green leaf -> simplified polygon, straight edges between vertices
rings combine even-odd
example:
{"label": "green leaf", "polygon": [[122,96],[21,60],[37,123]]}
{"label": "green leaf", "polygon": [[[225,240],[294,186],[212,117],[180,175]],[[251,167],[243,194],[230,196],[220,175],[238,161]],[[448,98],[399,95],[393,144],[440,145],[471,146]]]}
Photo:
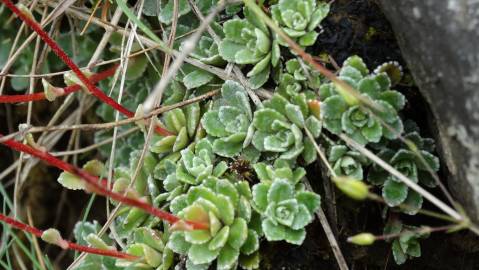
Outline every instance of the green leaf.
{"label": "green leaf", "polygon": [[239,200],[239,196],[237,191],[234,185],[229,181],[224,179],[221,179],[216,182],[216,192],[224,195],[230,198],[231,201],[235,207],[238,205]]}
{"label": "green leaf", "polygon": [[228,226],[224,226],[214,237],[209,243],[208,247],[210,250],[214,250],[219,249],[224,247],[228,239],[230,231],[230,227]]}
{"label": "green leaf", "polygon": [[255,90],[256,89],[260,88],[262,86],[268,81],[270,73],[270,68],[267,68],[255,75],[250,77],[248,81],[249,81],[251,89]]}
{"label": "green leaf", "polygon": [[403,251],[399,243],[399,239],[398,241],[397,239],[393,241],[392,247],[392,251],[395,262],[399,265],[400,265],[406,262],[407,258],[407,256]]}
{"label": "green leaf", "polygon": [[333,96],[329,97],[322,103],[321,110],[322,116],[327,119],[340,119],[343,114],[346,110],[347,109],[347,105],[342,97],[338,95]]}
{"label": "green leaf", "polygon": [[187,75],[183,78],[183,82],[187,89],[192,89],[197,88],[206,84],[210,82],[214,77],[214,75],[206,71],[198,69],[197,69]]}
{"label": "green leaf", "polygon": [[234,134],[229,136],[225,138],[221,138],[214,141],[213,147],[213,151],[217,154],[224,157],[229,157],[231,158],[236,156],[239,155],[243,147],[243,142],[246,136],[246,134],[241,132],[241,133]]}
{"label": "green leaf", "polygon": [[413,190],[409,190],[408,193],[407,197],[403,204],[405,207],[401,209],[402,212],[407,214],[410,215],[416,215],[422,207],[423,202],[423,198],[420,194]]}
{"label": "green leaf", "polygon": [[185,111],[187,132],[189,137],[191,138],[195,135],[200,119],[201,115],[201,111],[199,103],[194,103],[187,106],[186,107]]}
{"label": "green leaf", "polygon": [[219,112],[215,110],[210,110],[204,114],[201,120],[202,125],[203,127],[209,135],[217,137],[225,137],[229,135],[227,131],[226,132],[225,127],[219,118]]}
{"label": "green leaf", "polygon": [[367,76],[365,75],[369,74],[369,70],[363,60],[359,56],[355,55],[350,57],[344,61],[343,66],[349,66],[353,67],[361,72],[362,76]]}
{"label": "green leaf", "polygon": [[[438,171],[440,166],[439,159],[435,156],[428,152],[424,151],[420,151],[420,156],[421,154],[423,158],[427,165],[427,166],[425,165],[423,161],[420,160],[416,161],[416,163],[419,169],[422,170],[427,171],[430,169],[436,172],[437,171]],[[419,159],[417,156],[416,159]],[[428,166],[429,166],[429,168],[427,167]]]}
{"label": "green leaf", "polygon": [[404,107],[406,102],[406,98],[400,93],[396,91],[389,90],[383,92],[379,95],[379,99],[380,99],[388,103],[394,107],[397,111],[402,110]]}
{"label": "green leaf", "polygon": [[234,248],[227,244],[227,245],[222,248],[218,257],[217,262],[217,270],[227,270],[232,269],[234,265],[237,261],[239,256],[239,249]]}
{"label": "green leaf", "polygon": [[260,261],[260,257],[259,252],[256,252],[250,255],[245,255],[241,254],[239,258],[239,263],[243,269],[248,270],[258,269],[259,267]]}
{"label": "green leaf", "polygon": [[312,141],[307,137],[305,137],[303,142],[304,148],[302,152],[302,156],[306,165],[308,165],[314,162],[317,158],[317,154],[316,149]]}
{"label": "green leaf", "polygon": [[306,119],[305,126],[305,127],[310,131],[314,138],[318,138],[321,133],[322,127],[322,122],[315,117],[314,116],[310,116]]}
{"label": "green leaf", "polygon": [[315,31],[311,31],[307,33],[299,38],[299,45],[305,47],[314,45],[315,42],[319,34]]}
{"label": "green leaf", "polygon": [[238,251],[245,242],[247,238],[248,232],[248,228],[247,224],[245,220],[241,218],[236,218],[230,227],[230,232],[228,240],[228,245],[229,245],[235,249]]}
{"label": "green leaf", "polygon": [[284,200],[288,200],[289,199],[294,198],[294,192],[293,188],[290,183],[285,180],[281,179],[278,179],[272,183],[267,195],[268,201],[269,203],[273,202],[278,203]]}
{"label": "green leaf", "polygon": [[257,130],[265,132],[271,133],[275,132],[275,129],[273,129],[273,122],[276,121],[286,122],[287,120],[285,116],[276,111],[271,109],[265,108],[266,109],[261,109],[256,111],[254,114],[253,120],[253,124]]}
{"label": "green leaf", "polygon": [[317,27],[321,22],[329,13],[330,9],[330,4],[325,2],[319,2],[317,7],[316,9],[311,16],[311,19],[308,26],[308,31],[313,31],[313,29]]}
{"label": "green leaf", "polygon": [[188,139],[187,131],[186,127],[183,127],[179,132],[177,136],[173,146],[172,149],[173,152],[177,152],[177,151],[181,150],[187,146],[188,146],[189,142],[189,137]]}
{"label": "green leaf", "polygon": [[219,52],[222,58],[227,61],[230,62],[235,62],[237,52],[243,49],[244,49],[244,45],[228,40],[222,40],[219,47]]}
{"label": "green leaf", "polygon": [[269,185],[268,185],[264,183],[259,183],[255,185],[254,185],[252,190],[253,196],[253,200],[255,204],[259,211],[263,212],[267,210],[266,209],[268,205],[268,197]]}
{"label": "green leaf", "polygon": [[85,181],[84,181],[80,178],[79,177],[68,172],[62,172],[57,180],[62,186],[68,189],[75,190],[83,190],[86,188]]}
{"label": "green leaf", "polygon": [[286,110],[286,115],[290,121],[298,126],[298,127],[303,128],[305,123],[304,117],[301,111],[299,106],[291,104],[287,104],[285,108]]}
{"label": "green leaf", "polygon": [[285,241],[291,244],[297,245],[301,245],[304,241],[306,236],[306,231],[303,229],[298,230],[294,230],[287,228],[285,228]]}
{"label": "green leaf", "polygon": [[248,234],[247,238],[245,242],[242,246],[241,249],[241,253],[247,255],[249,255],[253,253],[259,249],[259,237],[256,231],[252,230],[253,229],[248,229]]}
{"label": "green leaf", "polygon": [[234,81],[228,80],[222,85],[221,92],[222,96],[225,101],[230,105],[235,107],[243,111],[247,116],[250,121],[252,118],[252,113],[251,106],[249,102],[249,99],[245,90],[242,85]]}
{"label": "green leaf", "polygon": [[270,241],[280,241],[285,239],[286,235],[286,227],[280,224],[276,225],[274,223],[271,219],[267,218],[263,220],[262,225],[262,229],[264,233],[267,240]]}
{"label": "green leaf", "polygon": [[[173,19],[174,9],[174,0],[168,0],[167,4],[160,9],[160,12],[158,18],[161,22],[165,24],[169,24],[171,23]],[[186,14],[190,12],[191,9],[187,0],[178,0],[178,16],[181,16]]]}
{"label": "green leaf", "polygon": [[216,200],[215,199],[215,204],[219,211],[220,212],[218,216],[223,223],[227,225],[231,225],[233,223],[235,214],[235,210],[233,204],[230,199],[230,198],[221,194],[218,194]]}
{"label": "green leaf", "polygon": [[147,58],[145,54],[140,54],[142,55],[139,55],[129,59],[128,64],[126,75],[127,80],[135,80],[141,77],[146,70],[148,66],[149,63]]}
{"label": "green leaf", "polygon": [[398,182],[391,180],[387,180],[384,185],[383,189],[382,190],[382,195],[384,198],[387,204],[392,207],[398,205],[402,203],[406,200],[408,193],[408,187],[404,184],[402,182]]}
{"label": "green leaf", "polygon": [[191,245],[190,243],[186,242],[184,232],[172,232],[168,240],[167,246],[176,253],[184,255],[186,255]]}
{"label": "green leaf", "polygon": [[298,230],[303,228],[307,225],[312,222],[313,218],[313,216],[308,209],[304,204],[299,204],[298,207],[298,211],[295,216],[292,224],[291,227],[293,230]]}
{"label": "green leaf", "polygon": [[370,77],[367,77],[363,79],[358,83],[358,89],[360,93],[365,94],[372,98],[373,99],[377,99],[377,98],[380,94],[381,89],[379,84],[374,78]]}
{"label": "green leaf", "polygon": [[271,58],[271,53],[268,53],[263,59],[256,63],[254,67],[247,73],[247,77],[251,77],[255,76],[259,74],[269,67],[270,62]]}
{"label": "green leaf", "polygon": [[206,244],[199,244],[201,245],[194,244],[191,246],[188,252],[188,258],[195,264],[204,264],[209,263],[216,259],[220,253],[220,249],[212,250],[211,251],[208,247],[208,243],[204,243]]}
{"label": "green leaf", "polygon": [[321,203],[321,196],[315,193],[306,191],[302,191],[297,193],[296,196],[298,203],[303,205],[307,208],[311,215],[313,215],[318,208],[319,208]]}

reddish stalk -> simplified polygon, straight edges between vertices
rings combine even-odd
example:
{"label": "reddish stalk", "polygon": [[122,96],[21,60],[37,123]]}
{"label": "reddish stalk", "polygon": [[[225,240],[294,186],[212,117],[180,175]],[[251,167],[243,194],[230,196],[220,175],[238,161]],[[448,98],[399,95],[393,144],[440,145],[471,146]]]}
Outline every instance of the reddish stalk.
{"label": "reddish stalk", "polygon": [[[123,204],[139,208],[155,216],[172,224],[174,224],[180,221],[185,223],[191,227],[191,229],[201,230],[205,230],[209,228],[207,224],[190,221],[184,221],[175,215],[154,207],[147,203],[137,199],[127,197],[122,194],[114,192],[106,187],[105,181],[101,181],[98,177],[91,175],[83,170],[80,169],[55,157],[48,153],[21,143],[11,139],[3,142],[2,143],[14,150],[32,155],[59,169],[73,174],[79,177],[85,181],[89,190],[103,196],[108,197],[116,201],[122,202]],[[0,138],[4,136],[0,133]]]}
{"label": "reddish stalk", "polygon": [[[2,0],[5,5],[14,13],[27,25],[38,34],[38,35],[52,50],[74,73],[93,95],[116,110],[128,117],[133,117],[134,113],[130,111],[123,106],[119,104],[114,100],[108,96],[99,89],[83,74],[79,68],[65,52],[61,48],[41,27],[41,26],[28,16],[23,13],[15,6],[11,0]],[[155,129],[157,133],[164,136],[173,135],[173,134],[160,126],[156,126]]]}
{"label": "reddish stalk", "polygon": [[[16,103],[34,101],[38,101],[46,99],[44,92],[38,92],[38,93],[18,95],[0,95],[0,103]],[[115,65],[110,68],[103,71],[95,74],[90,77],[90,80],[94,83],[96,83],[107,78],[112,76],[115,72],[118,66],[119,65]],[[63,88],[64,92],[63,95],[67,95],[71,93],[75,92],[81,89],[81,85],[77,84]]]}
{"label": "reddish stalk", "polygon": [[[66,247],[68,249],[75,250],[80,252],[84,252],[104,256],[113,257],[127,260],[132,261],[138,260],[140,258],[129,254],[114,250],[101,249],[80,245],[66,240],[62,240],[67,244]],[[34,227],[30,226],[19,221],[4,215],[4,214],[0,213],[0,221],[10,225],[15,228],[25,232],[27,232],[37,237],[42,238],[43,231]]]}

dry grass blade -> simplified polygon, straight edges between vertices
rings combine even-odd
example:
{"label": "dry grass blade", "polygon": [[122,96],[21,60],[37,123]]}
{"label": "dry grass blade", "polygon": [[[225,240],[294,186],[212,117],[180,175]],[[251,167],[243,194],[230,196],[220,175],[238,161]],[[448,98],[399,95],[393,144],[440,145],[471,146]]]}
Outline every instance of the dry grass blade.
{"label": "dry grass blade", "polygon": [[374,154],[363,146],[359,144],[349,137],[342,133],[339,137],[343,140],[349,145],[368,158],[383,168],[404,183],[410,188],[422,195],[426,199],[428,200],[437,207],[458,221],[463,221],[464,217],[449,206],[447,205],[429,192],[405,176],[386,162],[381,159]]}

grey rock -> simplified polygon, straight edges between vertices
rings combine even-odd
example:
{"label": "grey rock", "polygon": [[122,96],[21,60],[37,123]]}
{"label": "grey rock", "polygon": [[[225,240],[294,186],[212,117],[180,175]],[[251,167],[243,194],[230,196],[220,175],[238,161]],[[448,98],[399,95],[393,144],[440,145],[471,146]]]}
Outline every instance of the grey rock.
{"label": "grey rock", "polygon": [[454,196],[465,208],[471,219],[479,223],[479,0],[379,0],[383,10],[391,23],[406,61],[423,95],[431,107],[435,127],[437,132],[438,150],[446,164],[448,185]]}

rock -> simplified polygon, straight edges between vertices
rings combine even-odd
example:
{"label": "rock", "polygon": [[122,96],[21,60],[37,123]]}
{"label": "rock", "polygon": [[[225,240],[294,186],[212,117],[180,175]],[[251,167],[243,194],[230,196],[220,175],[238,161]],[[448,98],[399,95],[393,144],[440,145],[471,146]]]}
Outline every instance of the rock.
{"label": "rock", "polygon": [[436,139],[438,143],[438,150],[444,161],[447,172],[447,180],[454,197],[464,206],[471,219],[479,223],[479,1],[473,0],[379,0],[386,15],[391,23],[406,61],[420,89],[430,106],[436,131]]}

